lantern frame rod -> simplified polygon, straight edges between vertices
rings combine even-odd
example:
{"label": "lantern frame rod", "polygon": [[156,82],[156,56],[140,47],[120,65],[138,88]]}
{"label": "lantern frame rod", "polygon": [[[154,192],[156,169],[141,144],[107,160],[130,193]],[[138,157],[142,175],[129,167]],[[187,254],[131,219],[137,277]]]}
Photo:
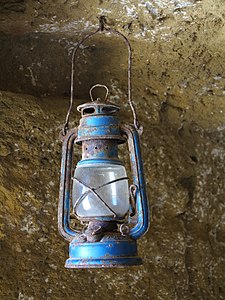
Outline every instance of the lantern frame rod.
{"label": "lantern frame rod", "polygon": [[62,155],[61,170],[60,191],[58,209],[58,229],[61,236],[65,239],[70,242],[72,241],[74,237],[81,235],[79,231],[71,229],[70,226],[70,196],[71,184],[71,180],[72,166],[71,168],[73,157],[73,149],[75,140],[77,137],[77,130],[72,129],[68,133],[63,142]]}
{"label": "lantern frame rod", "polygon": [[[145,187],[145,183],[143,171],[143,164],[141,158],[141,153],[138,133],[134,126],[130,125],[123,125],[121,128],[122,132],[127,136],[130,155],[131,169],[132,170],[133,182],[136,188],[135,197],[137,217],[135,224],[132,222],[131,217],[128,217],[128,224],[133,225],[130,229],[129,236],[134,239],[138,239],[146,233],[150,224],[149,207]],[[77,137],[77,131],[73,129],[68,132],[68,133],[63,143],[63,149],[61,173],[60,193],[60,197],[58,213],[58,224],[60,233],[66,240],[71,241],[77,236],[82,235],[81,231],[74,230],[70,228],[70,203],[71,183],[73,178],[71,173],[72,171],[71,166],[73,158],[73,149],[75,140]],[[119,180],[126,179],[128,178],[122,178]]]}
{"label": "lantern frame rod", "polygon": [[[143,169],[143,165],[141,157],[141,152],[139,139],[139,135],[137,131],[134,126],[130,125],[123,125],[121,129],[127,137],[128,145],[130,156],[130,160],[133,180],[133,184],[136,188],[135,194],[137,218],[134,226],[130,230],[129,236],[135,239],[138,239],[144,235],[147,231],[150,225],[150,213],[148,201],[145,186],[144,174]],[[131,222],[131,218],[128,219],[128,224],[134,223]]]}

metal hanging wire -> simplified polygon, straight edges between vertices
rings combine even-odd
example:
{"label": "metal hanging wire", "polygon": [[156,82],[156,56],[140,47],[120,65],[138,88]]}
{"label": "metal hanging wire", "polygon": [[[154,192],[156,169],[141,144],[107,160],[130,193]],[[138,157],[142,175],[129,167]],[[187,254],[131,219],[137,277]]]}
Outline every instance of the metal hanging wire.
{"label": "metal hanging wire", "polygon": [[126,37],[123,34],[116,30],[110,28],[106,26],[105,18],[106,17],[103,16],[99,17],[99,28],[93,32],[84,37],[75,47],[72,54],[71,74],[70,95],[70,104],[68,110],[63,128],[62,134],[64,137],[69,129],[69,121],[71,112],[73,107],[74,93],[75,71],[74,67],[76,62],[76,55],[79,48],[85,41],[93,36],[99,32],[103,32],[103,31],[111,33],[119,36],[122,37],[128,48],[128,74],[127,72],[128,78],[128,103],[131,109],[133,116],[133,120],[134,126],[140,135],[142,132],[142,128],[137,118],[137,115],[136,110],[134,104],[132,100],[132,86],[131,81],[132,73],[131,68],[132,70],[132,51],[130,43]]}

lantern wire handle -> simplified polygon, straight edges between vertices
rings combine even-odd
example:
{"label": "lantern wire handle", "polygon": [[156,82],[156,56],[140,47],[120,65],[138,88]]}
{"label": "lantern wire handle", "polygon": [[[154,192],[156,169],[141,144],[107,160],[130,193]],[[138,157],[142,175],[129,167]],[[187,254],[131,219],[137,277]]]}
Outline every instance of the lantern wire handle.
{"label": "lantern wire handle", "polygon": [[72,56],[71,73],[71,77],[70,94],[70,103],[66,117],[64,127],[63,125],[62,135],[65,136],[69,128],[69,123],[70,115],[72,110],[73,104],[74,84],[75,71],[74,73],[75,58],[76,54],[81,44],[94,35],[100,31],[100,26],[97,30],[88,35],[77,44],[73,51]]}
{"label": "lantern wire handle", "polygon": [[[136,110],[133,103],[132,98],[132,89],[131,80],[132,72],[131,74],[132,62],[132,51],[131,46],[129,41],[123,34],[118,31],[105,26],[106,25],[106,21],[104,16],[100,16],[99,19],[99,28],[93,32],[84,37],[75,47],[72,54],[71,76],[70,95],[70,103],[66,117],[64,127],[63,125],[62,135],[65,136],[69,128],[69,120],[73,105],[74,86],[75,76],[75,72],[74,68],[76,55],[79,48],[85,41],[93,36],[99,32],[103,32],[104,31],[112,33],[121,37],[122,37],[128,48],[128,103],[132,111],[133,117],[134,126],[140,135],[141,135],[143,129],[138,120]],[[96,87],[96,85],[93,87],[92,88]],[[108,96],[108,91],[107,94]]]}
{"label": "lantern wire handle", "polygon": [[89,92],[91,100],[91,101],[95,101],[93,99],[92,90],[97,87],[102,87],[106,89],[106,92],[104,100],[106,102],[108,97],[109,91],[108,87],[105,85],[99,84],[95,84],[97,85],[92,86]]}

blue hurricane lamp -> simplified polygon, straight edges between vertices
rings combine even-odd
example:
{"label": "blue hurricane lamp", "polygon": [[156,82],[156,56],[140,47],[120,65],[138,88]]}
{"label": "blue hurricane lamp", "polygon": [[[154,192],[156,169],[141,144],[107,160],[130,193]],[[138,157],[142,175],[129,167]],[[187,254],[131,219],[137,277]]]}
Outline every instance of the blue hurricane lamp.
{"label": "blue hurricane lamp", "polygon": [[[77,110],[82,114],[78,128],[74,128],[67,131],[68,119],[68,113],[63,139],[60,188],[60,196],[58,214],[59,231],[62,237],[69,242],[69,257],[66,261],[65,268],[102,268],[132,266],[143,264],[137,253],[137,240],[145,234],[149,226],[149,213],[141,155],[139,136],[140,132],[136,121],[135,125],[121,123],[118,117],[119,106],[108,101],[108,88],[101,84],[97,84],[90,89],[90,96],[92,101],[78,106]],[[127,173],[122,161],[118,158],[118,146],[127,142],[129,151],[132,176],[132,183],[129,184]],[[96,88],[103,88],[107,91],[104,100],[98,98],[93,100],[92,90]],[[77,145],[82,147],[82,159],[74,166],[74,148]],[[70,224],[73,217],[80,222],[80,230]],[[72,65],[71,88],[73,94],[74,69]],[[95,33],[105,30],[102,26]],[[127,77],[129,83],[131,75]],[[73,61],[76,54],[75,50],[73,57]],[[131,64],[131,54],[129,60]],[[80,42],[76,49],[80,46]]]}

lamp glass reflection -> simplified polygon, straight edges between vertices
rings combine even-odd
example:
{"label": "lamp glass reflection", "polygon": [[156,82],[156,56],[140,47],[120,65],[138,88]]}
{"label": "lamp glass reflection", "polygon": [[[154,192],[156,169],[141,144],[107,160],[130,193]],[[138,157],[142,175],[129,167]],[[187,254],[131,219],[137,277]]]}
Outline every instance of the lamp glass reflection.
{"label": "lamp glass reflection", "polygon": [[[115,219],[115,216],[120,219],[124,217],[128,211],[129,207],[129,193],[128,180],[126,179],[114,182],[113,181],[118,179],[127,177],[126,171],[124,166],[120,164],[110,163],[97,163],[87,164],[83,163],[77,165],[74,175],[72,197],[73,201],[74,211],[78,218],[98,217],[105,218],[103,217]],[[90,190],[94,188],[94,191]]]}

